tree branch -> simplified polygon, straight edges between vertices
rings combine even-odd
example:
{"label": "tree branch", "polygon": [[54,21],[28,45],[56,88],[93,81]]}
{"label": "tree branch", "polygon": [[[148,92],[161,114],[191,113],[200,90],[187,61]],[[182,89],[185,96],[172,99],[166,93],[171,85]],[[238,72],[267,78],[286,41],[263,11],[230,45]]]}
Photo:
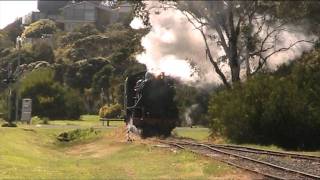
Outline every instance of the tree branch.
{"label": "tree branch", "polygon": [[[260,56],[258,68],[257,66],[256,70],[251,74],[254,74],[260,70],[267,62],[268,59],[272,56],[280,52],[286,51],[290,49],[296,45],[300,43],[306,42],[304,43],[310,43],[314,44],[314,42],[312,41],[304,40],[300,40],[298,41],[297,41],[291,44],[287,47],[281,48],[274,51],[266,56],[262,57],[264,56],[262,54],[258,55]],[[263,61],[260,61],[261,60]]]}
{"label": "tree branch", "polygon": [[205,33],[203,31],[203,26],[199,27],[198,28],[186,13],[183,13],[187,18],[190,23],[197,29],[198,29],[202,36],[204,40],[206,49],[206,54],[208,57],[210,62],[214,67],[214,69],[219,76],[222,81],[227,88],[231,88],[231,87],[222,71],[220,69],[217,62],[214,61],[210,50]]}

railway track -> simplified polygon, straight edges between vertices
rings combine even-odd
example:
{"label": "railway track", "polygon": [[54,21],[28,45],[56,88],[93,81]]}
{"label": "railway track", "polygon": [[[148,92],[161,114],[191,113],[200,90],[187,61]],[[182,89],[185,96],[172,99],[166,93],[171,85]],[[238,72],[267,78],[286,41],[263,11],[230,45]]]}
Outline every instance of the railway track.
{"label": "railway track", "polygon": [[314,156],[291,153],[264,150],[239,146],[229,145],[221,145],[198,143],[193,141],[177,140],[161,140],[158,142],[165,144],[181,149],[185,149],[194,153],[203,155],[208,157],[213,158],[226,163],[230,165],[256,173],[268,178],[277,179],[320,179],[320,157]]}

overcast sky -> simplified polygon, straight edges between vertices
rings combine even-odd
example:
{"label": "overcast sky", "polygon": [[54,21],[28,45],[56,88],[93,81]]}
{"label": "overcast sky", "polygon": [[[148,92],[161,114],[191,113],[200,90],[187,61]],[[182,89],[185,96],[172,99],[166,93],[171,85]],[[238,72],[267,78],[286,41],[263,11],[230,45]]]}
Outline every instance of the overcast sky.
{"label": "overcast sky", "polygon": [[18,1],[6,1],[0,0],[0,27],[1,29],[12,22],[17,18],[27,14],[32,11],[38,11],[37,8],[37,0],[31,1],[22,0]]}

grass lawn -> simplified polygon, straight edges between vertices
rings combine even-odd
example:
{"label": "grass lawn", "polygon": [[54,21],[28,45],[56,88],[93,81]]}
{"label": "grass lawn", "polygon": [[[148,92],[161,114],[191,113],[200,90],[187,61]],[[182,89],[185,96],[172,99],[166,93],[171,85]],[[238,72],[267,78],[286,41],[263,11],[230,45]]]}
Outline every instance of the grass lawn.
{"label": "grass lawn", "polygon": [[[219,162],[196,155],[188,152],[156,147],[148,141],[137,141],[133,143],[127,143],[125,140],[123,122],[111,122],[112,128],[102,128],[101,123],[96,116],[83,116],[81,121],[50,121],[48,125],[43,125],[40,127],[36,125],[23,125],[19,124],[18,128],[6,128],[0,127],[0,179],[216,179],[249,179],[253,176]],[[87,139],[71,143],[62,143],[56,140],[57,135],[63,132],[87,127],[96,127],[101,133]],[[209,130],[205,128],[175,128],[174,133],[179,136],[193,138],[199,140],[208,140]],[[270,147],[257,146],[261,148],[268,148]]]}
{"label": "grass lawn", "polygon": [[[84,142],[70,143],[61,143],[56,140],[56,136],[60,133],[75,128],[39,128],[34,125],[30,126],[23,125],[16,128],[0,128],[0,170],[0,179],[173,179],[205,179],[217,177],[231,179],[239,178],[246,179],[248,176],[242,172],[229,166],[188,152],[180,151],[173,151],[167,148],[159,148],[150,143],[141,142],[127,143],[121,135],[125,129],[121,128],[106,128],[96,137]],[[95,119],[90,120],[84,120],[80,125],[85,127],[91,124],[100,123]]]}
{"label": "grass lawn", "polygon": [[[99,121],[99,116],[95,115],[82,115],[80,119],[81,120],[50,120],[48,121],[50,125],[56,125],[69,126],[73,126],[90,127],[97,127],[102,125],[102,123],[103,122]],[[122,121],[110,121],[110,127],[118,127],[124,125],[124,122]],[[33,125],[34,124],[38,124],[43,122],[44,121],[36,117],[35,116],[32,120]],[[106,123],[105,121],[105,125],[106,127]]]}
{"label": "grass lawn", "polygon": [[194,128],[186,127],[178,127],[174,129],[173,134],[176,134],[174,135],[182,137],[191,138],[197,140],[208,140],[209,136],[209,130],[208,128],[192,127]]}

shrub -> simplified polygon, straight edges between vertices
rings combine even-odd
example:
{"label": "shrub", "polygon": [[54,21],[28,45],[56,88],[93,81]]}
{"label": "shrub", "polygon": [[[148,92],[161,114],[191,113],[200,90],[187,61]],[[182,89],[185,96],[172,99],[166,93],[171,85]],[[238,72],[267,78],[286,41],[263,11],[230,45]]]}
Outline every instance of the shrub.
{"label": "shrub", "polygon": [[208,115],[210,118],[210,127],[213,134],[227,136],[231,140],[238,143],[250,143],[275,144],[285,148],[306,149],[319,147],[320,133],[320,85],[316,82],[320,82],[320,66],[307,66],[297,65],[293,67],[291,74],[287,76],[263,75],[257,75],[243,84],[234,85],[233,89],[229,90],[225,90],[212,95],[209,105]]}
{"label": "shrub", "polygon": [[106,105],[101,108],[100,108],[99,112],[99,116],[103,118],[119,118],[121,116],[122,106],[119,104],[114,104],[112,105]]}
{"label": "shrub", "polygon": [[31,52],[35,60],[36,59],[38,61],[46,61],[50,63],[53,63],[54,61],[54,53],[52,47],[48,44],[44,42],[38,42],[40,43],[33,44],[31,48]]}
{"label": "shrub", "polygon": [[17,127],[17,125],[13,123],[5,123],[0,126],[2,127]]}
{"label": "shrub", "polygon": [[[28,64],[36,61],[35,57],[34,59],[34,54],[26,48],[22,48],[19,53],[19,50],[14,50],[8,51],[8,54],[6,55],[1,55],[1,62],[5,64],[10,62],[11,64],[12,62],[15,67],[18,60],[20,55],[20,63],[23,64]],[[3,64],[2,67],[4,67]]]}
{"label": "shrub", "polygon": [[81,114],[83,114],[85,110],[84,109],[83,104],[83,99],[81,98],[79,93],[73,89],[69,88],[64,88],[64,99],[66,111],[65,118],[70,119],[79,119]]}
{"label": "shrub", "polygon": [[97,136],[100,132],[93,129],[93,128],[90,128],[86,129],[77,129],[65,132],[62,133],[57,136],[57,140],[64,142],[75,141],[84,140],[92,138]]}
{"label": "shrub", "polygon": [[78,119],[83,111],[82,105],[83,105],[81,97],[77,92],[67,87],[65,87],[58,83],[53,80],[54,76],[53,70],[49,69],[39,69],[32,72],[26,76],[23,80],[21,84],[20,92],[22,98],[32,98],[32,115],[36,115],[40,117],[46,117],[50,119]]}
{"label": "shrub", "polygon": [[23,37],[32,38],[42,38],[40,37],[44,34],[54,34],[52,33],[56,32],[57,28],[55,24],[52,20],[44,19],[37,21],[31,24],[30,25],[28,28],[26,28],[22,34]]}
{"label": "shrub", "polygon": [[42,124],[48,125],[49,123],[49,119],[45,117],[43,118],[42,119],[41,125]]}

